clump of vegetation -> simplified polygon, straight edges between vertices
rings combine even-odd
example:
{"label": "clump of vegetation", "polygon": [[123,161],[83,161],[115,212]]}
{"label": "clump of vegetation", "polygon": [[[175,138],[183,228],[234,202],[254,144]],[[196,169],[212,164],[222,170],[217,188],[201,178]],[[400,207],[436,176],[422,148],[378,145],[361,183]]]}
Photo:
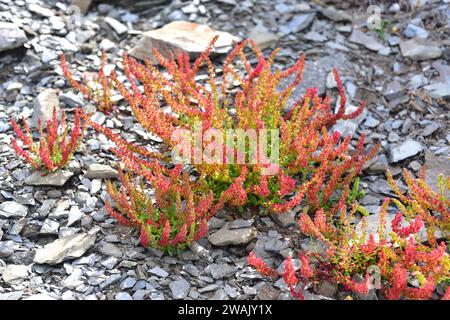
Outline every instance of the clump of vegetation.
{"label": "clump of vegetation", "polygon": [[[319,209],[312,220],[305,210],[300,216],[299,223],[301,232],[324,245],[325,249],[323,253],[301,252],[300,259],[302,266],[298,272],[294,271],[290,257],[285,263],[286,267],[282,275],[294,296],[302,299],[304,286],[327,280],[343,285],[346,289],[365,296],[370,289],[376,289],[385,299],[431,299],[437,284],[450,282],[450,258],[447,251],[448,234],[437,239],[434,233],[436,224],[440,224],[430,216],[448,214],[448,199],[443,198],[443,191],[439,196],[420,179],[412,179],[411,174],[405,170],[404,175],[410,187],[411,196],[403,196],[390,176],[391,187],[402,197],[398,199],[386,199],[381,207],[379,228],[376,234],[368,234],[364,216],[362,220],[362,229],[357,229],[351,223],[357,213],[356,202],[348,213],[345,205],[340,210],[339,220]],[[253,254],[249,256],[249,263],[264,275],[277,276],[276,272]],[[388,229],[387,208],[392,200],[400,211],[391,220]],[[423,238],[424,229],[429,238]],[[448,291],[443,298],[448,297]]]}
{"label": "clump of vegetation", "polygon": [[34,141],[31,130],[26,121],[22,119],[24,131],[22,131],[16,121],[12,119],[10,121],[17,138],[22,141],[23,147],[20,146],[15,138],[11,139],[12,145],[17,155],[24,159],[36,170],[41,171],[43,175],[66,166],[78,148],[81,141],[83,139],[84,127],[81,120],[81,110],[76,110],[71,132],[66,120],[64,111],[59,122],[56,110],[54,107],[52,117],[47,121],[45,129],[40,119],[38,119],[39,135],[39,142]]}
{"label": "clump of vegetation", "polygon": [[[252,41],[242,41],[227,57],[222,68],[222,83],[218,82],[213,64],[209,57],[215,38],[206,51],[191,64],[187,55],[180,53],[168,60],[155,50],[154,54],[165,70],[163,74],[148,61],[142,64],[124,54],[123,67],[128,80],[126,84],[119,81],[115,73],[111,73],[109,83],[113,83],[130,107],[137,120],[145,130],[160,137],[169,151],[177,151],[181,142],[173,135],[180,132],[189,143],[183,154],[191,165],[195,174],[205,179],[216,200],[233,185],[236,179],[243,179],[243,191],[237,205],[261,205],[275,212],[284,212],[299,204],[305,198],[312,209],[330,205],[349,196],[349,186],[357,176],[366,160],[373,156],[378,147],[364,153],[364,135],[361,136],[354,152],[350,147],[350,137],[341,138],[338,132],[329,133],[328,129],[339,120],[356,118],[363,111],[364,103],[355,111],[346,115],[346,95],[337,70],[333,71],[339,88],[340,103],[337,113],[332,113],[329,99],[319,97],[316,88],[309,88],[299,101],[291,104],[289,100],[293,91],[301,82],[305,59],[304,55],[291,67],[286,70],[273,70],[272,66],[278,49],[266,59]],[[120,151],[119,156],[133,154],[134,165],[144,166],[154,156],[146,148],[133,145],[95,124],[86,117],[88,122],[114,141]],[[262,130],[276,130],[263,154],[257,149],[263,142]],[[207,85],[197,80],[197,75],[204,64],[209,71]],[[259,60],[256,66],[251,66],[245,50],[248,44]],[[244,134],[243,142],[233,136],[225,143],[230,131]],[[196,159],[196,148],[202,150],[214,150],[209,158],[203,153]],[[195,135],[191,134],[197,130],[202,134],[200,145],[195,145]],[[215,130],[215,138],[207,139],[203,136],[210,129]],[[280,89],[281,83],[290,77],[294,78],[285,89]],[[243,67],[240,72],[235,64],[236,58]],[[238,84],[237,92],[229,90],[234,84]],[[170,112],[164,109],[162,105],[168,105]],[[230,112],[230,108],[237,110],[235,115]],[[275,162],[268,158],[277,155]],[[169,160],[162,165],[171,165]],[[258,141],[255,147],[252,141]]]}

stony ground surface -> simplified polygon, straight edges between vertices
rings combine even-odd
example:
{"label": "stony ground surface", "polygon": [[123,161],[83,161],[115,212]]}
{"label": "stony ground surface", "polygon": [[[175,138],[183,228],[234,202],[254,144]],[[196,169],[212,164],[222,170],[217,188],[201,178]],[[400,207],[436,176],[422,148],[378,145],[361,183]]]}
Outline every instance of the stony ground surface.
{"label": "stony ground surface", "polygon": [[[276,217],[271,216],[251,218],[249,212],[239,216],[233,212],[223,211],[209,223],[209,236],[178,256],[170,256],[140,247],[135,231],[120,226],[106,214],[103,201],[106,196],[104,180],[115,177],[116,161],[107,150],[112,144],[103,136],[90,131],[82,148],[65,172],[45,178],[31,174],[28,167],[14,155],[10,143],[11,129],[8,118],[23,116],[31,121],[38,115],[48,113],[49,106],[56,104],[71,116],[75,106],[82,105],[87,110],[94,108],[68,87],[58,66],[58,54],[65,53],[79,73],[96,69],[99,64],[99,48],[105,49],[111,61],[138,44],[142,32],[157,28],[177,19],[202,23],[242,38],[251,37],[268,50],[277,46],[282,48],[276,64],[291,65],[301,52],[306,52],[308,61],[303,86],[293,94],[300,95],[306,87],[315,86],[321,93],[335,96],[334,82],[329,75],[332,67],[337,66],[341,72],[350,102],[355,104],[362,99],[368,100],[367,112],[358,120],[339,123],[336,128],[345,134],[367,134],[369,144],[380,142],[382,147],[377,157],[365,169],[361,184],[367,195],[361,201],[375,218],[382,198],[390,193],[383,172],[389,167],[397,177],[403,167],[417,172],[425,163],[431,183],[440,171],[449,175],[450,135],[449,131],[450,57],[449,25],[450,11],[448,1],[386,1],[381,5],[384,27],[377,32],[367,30],[367,6],[356,1],[334,1],[337,9],[329,8],[333,1],[257,0],[195,0],[101,1],[93,3],[85,15],[78,15],[68,1],[34,0],[0,0],[0,299],[290,299],[282,279],[273,284],[264,280],[246,265],[246,256],[251,249],[274,266],[279,265],[284,257],[297,248],[311,248],[310,240],[298,238],[295,216],[298,210]],[[156,143],[133,120],[128,109],[121,107],[119,112],[106,117],[100,113],[94,115],[96,121],[121,131],[127,138],[149,143]],[[323,283],[311,289],[306,299],[337,299],[343,296],[333,284]]]}

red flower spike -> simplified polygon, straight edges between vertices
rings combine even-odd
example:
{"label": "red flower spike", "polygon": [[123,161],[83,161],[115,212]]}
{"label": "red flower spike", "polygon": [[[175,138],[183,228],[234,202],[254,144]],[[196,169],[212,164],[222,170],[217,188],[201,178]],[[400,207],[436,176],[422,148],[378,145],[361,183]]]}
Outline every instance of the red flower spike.
{"label": "red flower spike", "polygon": [[178,234],[170,241],[170,245],[175,245],[183,242],[186,240],[187,232],[187,225],[185,224],[184,223],[180,230]]}
{"label": "red flower spike", "polygon": [[396,265],[393,270],[391,282],[391,286],[390,290],[386,293],[386,298],[390,300],[398,300],[402,294],[403,290],[405,290],[407,286],[407,271],[399,265]]}
{"label": "red flower spike", "polygon": [[364,281],[360,282],[354,281],[353,280],[347,285],[350,289],[352,291],[356,293],[364,296],[368,294],[368,286],[367,284],[369,279],[369,275],[367,274],[365,277]]}
{"label": "red flower spike", "polygon": [[277,271],[271,268],[261,259],[257,257],[254,253],[255,252],[250,252],[250,253],[247,259],[249,265],[255,268],[260,274],[271,277],[274,277],[278,275]]}
{"label": "red flower spike", "polygon": [[147,227],[143,225],[141,226],[140,235],[140,244],[145,247],[151,245],[151,242],[148,235],[146,228]]}
{"label": "red flower spike", "polygon": [[71,132],[77,134],[74,138],[74,144],[68,146],[66,142],[67,129],[65,121],[65,114],[63,113],[61,117],[62,120],[60,124],[57,117],[56,109],[54,107],[51,119],[47,121],[46,134],[44,131],[41,120],[38,118],[39,142],[32,141],[32,136],[31,131],[25,120],[23,120],[25,133],[22,132],[16,122],[11,118],[11,123],[15,133],[18,137],[25,145],[29,150],[28,152],[19,147],[15,139],[11,139],[13,148],[18,155],[26,160],[35,170],[40,170],[42,174],[47,173],[66,166],[72,155],[76,150],[78,144],[82,138],[79,122],[78,109],[75,114],[75,124]]}
{"label": "red flower spike", "polygon": [[193,240],[196,241],[200,239],[206,235],[208,228],[207,220],[205,218],[200,224],[196,235],[195,236]]}
{"label": "red flower spike", "polygon": [[308,260],[307,256],[303,253],[299,255],[299,257],[301,265],[300,269],[300,273],[303,279],[308,279],[312,278],[314,274],[313,270],[310,265],[309,258]]}
{"label": "red flower spike", "polygon": [[168,220],[166,220],[162,233],[161,238],[158,243],[159,246],[164,247],[168,245],[169,245],[170,228],[170,224]]}
{"label": "red flower spike", "polygon": [[288,287],[291,288],[295,288],[295,287],[298,283],[298,279],[295,273],[295,272],[292,261],[292,257],[288,256],[284,263],[284,268],[283,279]]}

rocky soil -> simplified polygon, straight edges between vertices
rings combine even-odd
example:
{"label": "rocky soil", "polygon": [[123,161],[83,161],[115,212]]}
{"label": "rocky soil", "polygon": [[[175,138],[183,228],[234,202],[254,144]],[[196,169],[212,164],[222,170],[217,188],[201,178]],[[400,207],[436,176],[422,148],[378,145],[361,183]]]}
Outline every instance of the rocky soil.
{"label": "rocky soil", "polygon": [[[293,94],[299,96],[308,86],[318,87],[320,93],[336,97],[335,84],[329,73],[334,65],[339,68],[352,106],[364,99],[369,103],[366,112],[356,120],[339,122],[335,128],[345,135],[367,135],[368,144],[381,143],[381,151],[365,168],[361,184],[366,193],[361,201],[375,219],[383,196],[391,195],[384,174],[387,167],[398,177],[403,167],[417,172],[426,164],[430,184],[434,186],[439,172],[450,175],[449,157],[450,153],[449,112],[450,81],[449,0],[387,1],[381,7],[384,27],[376,31],[368,31],[366,6],[354,1],[312,1],[278,0],[196,0],[94,1],[74,1],[79,7],[72,6],[70,1],[34,0],[0,0],[0,299],[119,299],[291,299],[283,280],[271,284],[247,266],[246,257],[251,249],[271,264],[283,269],[282,259],[299,248],[310,248],[315,244],[298,236],[295,216],[300,209],[278,216],[255,216],[246,211],[241,215],[224,210],[209,222],[209,235],[176,257],[140,247],[137,232],[118,224],[105,213],[104,202],[106,195],[104,180],[116,178],[117,161],[108,150],[112,144],[104,136],[91,131],[86,135],[83,147],[66,170],[44,177],[32,172],[14,153],[9,142],[12,132],[8,119],[23,116],[33,124],[38,116],[46,118],[54,105],[71,115],[76,105],[88,110],[96,110],[67,84],[59,67],[58,54],[65,53],[78,75],[97,69],[100,63],[100,49],[104,49],[110,62],[119,61],[123,50],[129,51],[142,45],[143,34],[177,20],[182,20],[205,24],[241,39],[251,37],[267,52],[276,47],[282,48],[276,63],[281,66],[291,65],[302,51],[308,54],[303,85]],[[119,111],[107,116],[99,112],[93,116],[97,122],[118,130],[128,139],[154,144],[159,143],[138,125],[122,101],[118,101]],[[323,283],[308,292],[306,299],[338,299],[344,297],[334,284]],[[120,65],[107,65],[121,75]],[[369,299],[378,299],[373,293]],[[374,221],[369,227],[377,228]]]}

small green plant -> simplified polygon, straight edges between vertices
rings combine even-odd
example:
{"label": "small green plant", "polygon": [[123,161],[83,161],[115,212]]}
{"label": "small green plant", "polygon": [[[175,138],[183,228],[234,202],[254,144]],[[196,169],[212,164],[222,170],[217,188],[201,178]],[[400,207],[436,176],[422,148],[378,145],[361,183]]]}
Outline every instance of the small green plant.
{"label": "small green plant", "polygon": [[374,30],[377,34],[380,39],[384,40],[385,38],[385,33],[387,29],[388,29],[391,24],[392,23],[388,20],[382,19],[380,21],[380,25],[375,29]]}
{"label": "small green plant", "polygon": [[361,198],[365,195],[365,192],[360,190],[359,188],[360,184],[360,178],[358,177],[354,180],[353,186],[350,192],[347,203],[350,204]]}

